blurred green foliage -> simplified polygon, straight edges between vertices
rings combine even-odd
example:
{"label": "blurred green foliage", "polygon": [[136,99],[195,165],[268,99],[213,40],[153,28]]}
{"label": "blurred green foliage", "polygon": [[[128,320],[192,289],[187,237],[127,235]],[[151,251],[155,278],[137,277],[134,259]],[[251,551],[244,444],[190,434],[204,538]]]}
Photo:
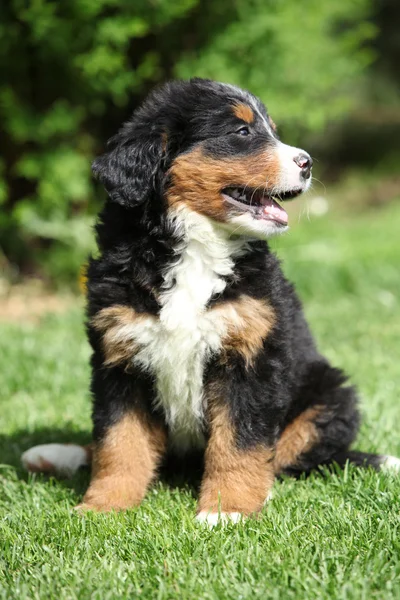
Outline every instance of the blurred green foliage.
{"label": "blurred green foliage", "polygon": [[371,49],[364,43],[375,35],[376,27],[366,19],[371,4],[366,0],[322,2],[316,0],[287,0],[281,1],[267,0],[243,0],[235,3],[237,8],[237,18],[229,23],[230,6],[228,1],[222,3],[226,10],[225,25],[222,29],[212,27],[213,15],[210,15],[210,39],[206,47],[189,53],[178,62],[177,71],[182,77],[190,77],[194,71],[201,76],[227,80],[249,88],[266,102],[274,118],[279,122],[293,125],[295,130],[302,128],[321,129],[327,119],[335,118],[350,108],[354,99],[349,92],[356,76],[360,74],[372,58]]}
{"label": "blurred green foliage", "polygon": [[91,181],[90,162],[102,149],[105,142],[154,84],[174,76],[187,77],[198,75],[235,83],[249,88],[266,101],[275,119],[290,131],[292,144],[303,131],[320,131],[326,122],[346,113],[354,102],[353,85],[374,57],[368,42],[377,32],[369,17],[372,0],[336,0],[332,3],[312,0],[115,0],[9,0],[0,7],[0,117],[2,125],[0,175],[0,263],[16,266],[18,272],[39,272],[58,281],[74,278],[92,245],[90,226],[103,194]]}

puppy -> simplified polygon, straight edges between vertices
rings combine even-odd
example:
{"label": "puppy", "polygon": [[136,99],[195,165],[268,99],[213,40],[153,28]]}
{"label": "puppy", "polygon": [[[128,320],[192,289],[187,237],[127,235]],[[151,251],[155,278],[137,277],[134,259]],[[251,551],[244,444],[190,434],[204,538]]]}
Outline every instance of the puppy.
{"label": "puppy", "polygon": [[320,465],[350,461],[362,466],[399,468],[400,459],[349,451],[360,423],[355,389],[349,385],[343,372],[335,368],[318,352],[292,285],[285,278],[276,257],[265,240],[288,229],[288,216],[280,202],[295,198],[311,186],[312,159],[306,151],[282,143],[263,103],[250,93],[231,85],[200,79],[170,82],[152,93],[108,145],[107,152],[94,162],[93,170],[109,195],[96,226],[99,257],[91,259],[88,271],[87,332],[92,349],[93,447],[53,445],[35,447],[23,455],[23,462],[29,469],[70,473],[92,459],[92,479],[80,508],[102,511],[125,509],[140,503],[167,453],[183,454],[196,449],[204,452],[204,472],[200,490],[197,518],[212,525],[221,520],[235,520],[261,510],[277,475],[307,473]]}

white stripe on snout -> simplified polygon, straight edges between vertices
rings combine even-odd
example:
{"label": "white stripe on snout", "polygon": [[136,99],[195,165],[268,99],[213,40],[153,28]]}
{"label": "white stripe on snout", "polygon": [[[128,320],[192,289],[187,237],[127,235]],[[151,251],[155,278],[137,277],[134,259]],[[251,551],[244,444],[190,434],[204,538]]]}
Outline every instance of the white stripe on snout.
{"label": "white stripe on snout", "polygon": [[274,132],[270,126],[269,122],[267,120],[262,114],[259,110],[257,106],[252,102],[253,109],[255,110],[255,111],[259,116],[263,122],[266,130],[271,137],[276,138],[275,132]]}
{"label": "white stripe on snout", "polygon": [[311,181],[311,176],[306,181],[301,175],[301,169],[294,160],[300,153],[309,156],[305,151],[299,148],[287,145],[278,141],[276,147],[276,151],[280,164],[280,178],[276,185],[277,189],[277,192],[291,191],[295,189],[300,189],[305,192],[310,187]]}
{"label": "white stripe on snout", "polygon": [[301,177],[301,169],[293,160],[300,154],[308,155],[304,150],[296,147],[290,146],[279,141],[269,122],[259,109],[253,98],[249,95],[247,98],[249,103],[254,111],[261,119],[267,132],[276,142],[276,152],[278,156],[280,164],[280,178],[276,185],[275,193],[281,193],[287,191],[292,191],[297,188],[306,191],[310,187],[311,181],[311,177],[306,180]]}

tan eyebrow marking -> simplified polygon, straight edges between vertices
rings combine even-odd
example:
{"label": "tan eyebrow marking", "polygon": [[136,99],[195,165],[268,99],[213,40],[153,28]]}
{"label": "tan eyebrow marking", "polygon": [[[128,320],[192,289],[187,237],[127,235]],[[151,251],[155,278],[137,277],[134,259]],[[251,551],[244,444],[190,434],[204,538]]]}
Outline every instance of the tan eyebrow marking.
{"label": "tan eyebrow marking", "polygon": [[272,119],[273,118],[269,117],[269,121],[272,128],[275,133],[277,131],[277,127],[275,123]]}
{"label": "tan eyebrow marking", "polygon": [[254,121],[254,112],[248,105],[241,103],[234,105],[233,110],[234,114],[237,118],[242,120],[250,124]]}

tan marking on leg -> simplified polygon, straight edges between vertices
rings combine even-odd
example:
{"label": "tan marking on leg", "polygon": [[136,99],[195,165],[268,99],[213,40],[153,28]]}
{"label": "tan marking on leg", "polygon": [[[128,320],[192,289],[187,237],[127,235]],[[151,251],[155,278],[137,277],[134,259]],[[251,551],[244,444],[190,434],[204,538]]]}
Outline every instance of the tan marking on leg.
{"label": "tan marking on leg", "polygon": [[227,321],[227,333],[222,341],[223,349],[222,360],[227,361],[227,355],[231,352],[236,352],[242,355],[246,363],[247,367],[253,366],[255,358],[256,358],[263,346],[264,341],[273,329],[276,321],[276,316],[273,308],[266,301],[243,295],[237,300],[217,304],[212,310],[220,313],[222,318]]}
{"label": "tan marking on leg", "polygon": [[190,152],[182,154],[175,159],[169,172],[171,179],[171,184],[166,195],[167,201],[170,207],[175,208],[184,205],[193,210],[219,221],[225,221],[228,214],[233,210],[224,201],[221,192],[225,187],[244,187],[248,185],[252,188],[264,189],[264,187],[273,188],[279,184],[281,171],[281,166],[279,157],[273,149],[260,151],[249,156],[220,159],[205,155],[201,146]]}
{"label": "tan marking on leg", "polygon": [[134,338],[135,332],[141,325],[145,326],[149,322],[156,322],[156,317],[147,313],[138,313],[131,307],[120,305],[115,305],[101,310],[93,317],[92,322],[93,327],[102,334],[102,342],[106,366],[128,363],[137,352],[139,347]]}
{"label": "tan marking on leg", "polygon": [[166,449],[166,433],[161,425],[150,422],[148,417],[138,412],[127,414],[107,431],[105,438],[99,443],[95,445],[93,450],[92,479],[82,503],[77,508],[87,510],[87,509],[99,511],[123,510],[140,504],[150,484],[154,478],[161,459]]}
{"label": "tan marking on leg", "polygon": [[231,421],[227,407],[219,407],[211,411],[211,420],[210,425],[211,433],[205,455],[205,470],[201,487],[198,508],[198,512],[210,512],[239,513],[247,515],[261,510],[274,481],[273,462],[273,450],[260,444],[252,448],[243,450],[237,447]]}
{"label": "tan marking on leg", "polygon": [[249,124],[251,124],[254,120],[254,114],[252,109],[246,104],[242,103],[238,103],[233,106],[233,112],[234,114],[237,118],[242,120]]}
{"label": "tan marking on leg", "polygon": [[319,433],[314,421],[324,408],[320,406],[316,406],[306,410],[298,416],[286,427],[277,443],[274,465],[275,473],[278,473],[288,466],[295,466],[300,456],[311,449],[319,440]]}

